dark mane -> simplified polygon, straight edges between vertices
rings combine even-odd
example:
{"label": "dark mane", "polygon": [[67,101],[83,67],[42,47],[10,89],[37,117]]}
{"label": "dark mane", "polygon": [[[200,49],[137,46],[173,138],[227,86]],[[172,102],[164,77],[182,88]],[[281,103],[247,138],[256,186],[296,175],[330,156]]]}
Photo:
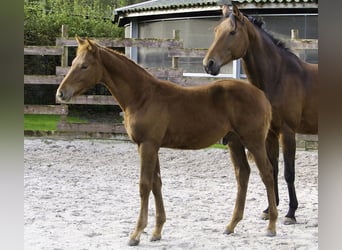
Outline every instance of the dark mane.
{"label": "dark mane", "polygon": [[264,28],[265,23],[262,19],[261,17],[253,17],[245,15],[249,20],[252,23],[267,35],[276,46],[287,51],[292,53],[288,47],[286,47],[286,43],[281,40],[276,38],[271,34]]}

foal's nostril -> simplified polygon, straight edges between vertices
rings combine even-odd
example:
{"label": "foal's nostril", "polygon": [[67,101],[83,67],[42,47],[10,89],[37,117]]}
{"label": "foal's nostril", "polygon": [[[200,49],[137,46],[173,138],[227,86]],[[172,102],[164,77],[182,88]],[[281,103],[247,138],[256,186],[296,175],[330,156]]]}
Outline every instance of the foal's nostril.
{"label": "foal's nostril", "polygon": [[64,93],[63,95],[63,91],[59,90],[57,93],[57,97],[61,99],[63,99]]}
{"label": "foal's nostril", "polygon": [[210,59],[208,62],[208,68],[211,68],[215,63],[213,59]]}

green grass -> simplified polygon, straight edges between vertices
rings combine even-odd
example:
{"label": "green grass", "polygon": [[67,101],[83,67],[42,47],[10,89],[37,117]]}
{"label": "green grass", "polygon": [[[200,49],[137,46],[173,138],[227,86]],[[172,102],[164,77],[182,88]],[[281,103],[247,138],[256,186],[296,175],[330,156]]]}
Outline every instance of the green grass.
{"label": "green grass", "polygon": [[[55,131],[57,125],[60,121],[60,117],[59,115],[29,114],[25,114],[24,117],[24,130],[43,131]],[[67,122],[76,123],[89,123],[85,120],[77,117],[71,117],[67,116]],[[209,148],[226,149],[227,149],[227,145],[218,144],[214,144]]]}
{"label": "green grass", "polygon": [[225,149],[227,149],[227,145],[219,144],[212,144],[214,145],[210,146],[210,148]]}
{"label": "green grass", "polygon": [[[55,131],[56,127],[60,120],[60,116],[58,115],[47,115],[41,114],[43,115],[29,114],[25,114],[24,117],[24,130],[30,130],[51,131]],[[79,118],[77,117],[67,117],[67,121],[69,122],[78,123],[87,123],[87,121]]]}

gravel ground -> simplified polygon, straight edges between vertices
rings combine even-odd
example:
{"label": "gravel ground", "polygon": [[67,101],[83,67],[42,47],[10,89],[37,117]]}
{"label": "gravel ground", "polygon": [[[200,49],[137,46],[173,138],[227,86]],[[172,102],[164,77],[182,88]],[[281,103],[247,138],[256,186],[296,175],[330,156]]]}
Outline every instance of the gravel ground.
{"label": "gravel ground", "polygon": [[[311,249],[318,249],[318,151],[298,151],[296,157],[296,184],[299,207],[297,213],[297,225],[283,225],[282,220],[287,210],[288,198],[286,184],[282,174],[279,175],[280,202],[276,237],[265,237],[267,222],[260,219],[261,211],[267,207],[266,192],[255,165],[251,163],[252,172],[250,178],[244,218],[237,226],[234,234],[228,236],[222,234],[232,214],[235,201],[236,185],[233,167],[227,150],[218,149],[184,150],[160,149],[160,160],[164,200],[167,218],[160,242],[149,242],[154,224],[154,203],[152,194],[149,211],[149,223],[138,247],[128,247],[129,234],[133,231],[138,214],[140,201],[138,188],[139,172],[139,162],[137,148],[134,144],[118,142],[111,140],[60,140],[24,138],[24,180],[25,186],[24,217],[25,249],[149,249]],[[283,160],[280,156],[280,173],[283,172]]]}

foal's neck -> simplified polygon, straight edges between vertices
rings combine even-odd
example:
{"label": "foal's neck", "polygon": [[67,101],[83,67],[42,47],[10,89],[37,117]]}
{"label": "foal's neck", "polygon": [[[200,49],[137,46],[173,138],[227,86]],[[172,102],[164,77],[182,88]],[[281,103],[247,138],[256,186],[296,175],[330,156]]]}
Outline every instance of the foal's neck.
{"label": "foal's neck", "polygon": [[124,56],[116,52],[106,48],[101,48],[101,55],[102,62],[106,70],[105,70],[103,82],[104,84],[109,90],[115,99],[116,99],[123,111],[130,107],[137,105],[145,99],[148,95],[152,86],[154,82],[159,81],[144,69],[131,60]]}

